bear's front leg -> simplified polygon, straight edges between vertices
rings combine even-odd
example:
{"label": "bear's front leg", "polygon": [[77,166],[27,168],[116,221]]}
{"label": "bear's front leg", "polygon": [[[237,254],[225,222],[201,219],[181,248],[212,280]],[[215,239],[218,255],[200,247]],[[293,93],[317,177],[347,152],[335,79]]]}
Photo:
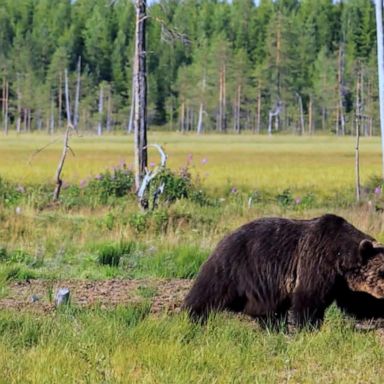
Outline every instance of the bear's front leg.
{"label": "bear's front leg", "polygon": [[323,300],[314,294],[303,291],[298,290],[294,294],[292,301],[292,306],[289,315],[289,325],[293,326],[296,328],[300,329],[307,326],[311,328],[319,328],[323,321],[324,317],[325,310],[327,305]]}

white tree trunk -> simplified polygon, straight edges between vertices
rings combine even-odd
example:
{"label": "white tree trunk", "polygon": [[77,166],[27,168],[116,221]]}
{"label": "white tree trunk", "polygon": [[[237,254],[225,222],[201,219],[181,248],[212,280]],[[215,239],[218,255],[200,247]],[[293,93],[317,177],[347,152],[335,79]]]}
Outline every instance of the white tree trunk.
{"label": "white tree trunk", "polygon": [[378,66],[379,82],[379,95],[380,117],[381,136],[382,148],[382,175],[384,178],[384,55],[384,51],[383,46],[384,42],[383,37],[383,23],[382,16],[383,4],[382,0],[375,0],[376,6],[376,19],[377,41]]}
{"label": "white tree trunk", "polygon": [[99,118],[98,116],[97,135],[100,136],[102,135],[103,128],[102,130],[103,118],[103,84],[101,84],[100,87],[99,95],[98,110]]}
{"label": "white tree trunk", "polygon": [[77,73],[76,92],[75,98],[74,115],[74,128],[76,132],[78,130],[79,118],[79,102],[80,96],[81,76],[81,57],[79,57],[78,62],[77,69]]}

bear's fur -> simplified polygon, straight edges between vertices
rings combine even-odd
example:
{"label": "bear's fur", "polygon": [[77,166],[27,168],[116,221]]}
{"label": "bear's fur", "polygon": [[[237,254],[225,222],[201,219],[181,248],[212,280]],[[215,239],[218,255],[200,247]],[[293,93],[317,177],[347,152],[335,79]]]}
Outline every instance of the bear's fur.
{"label": "bear's fur", "polygon": [[335,300],[344,310],[351,309],[346,294],[361,292],[373,296],[375,300],[384,298],[384,249],[375,245],[372,237],[360,231],[342,218],[328,214],[311,220],[292,220],[280,218],[263,218],[246,224],[227,236],[222,240],[202,267],[190,291],[184,301],[183,306],[194,319],[205,320],[210,311],[229,310],[240,312],[273,323],[277,320],[287,320],[289,315],[289,320],[296,326],[310,325],[317,326],[321,324],[326,308]]}

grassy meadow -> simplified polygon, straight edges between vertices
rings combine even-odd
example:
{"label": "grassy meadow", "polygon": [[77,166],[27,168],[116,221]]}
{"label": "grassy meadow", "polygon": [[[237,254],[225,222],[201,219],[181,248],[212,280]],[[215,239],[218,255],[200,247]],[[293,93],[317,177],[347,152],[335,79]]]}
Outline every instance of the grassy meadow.
{"label": "grassy meadow", "polygon": [[[69,155],[62,175],[67,186],[63,191],[61,204],[41,203],[41,199],[51,196],[53,177],[61,151],[61,136],[11,135],[0,139],[0,189],[6,198],[0,204],[0,383],[283,383],[381,383],[384,375],[384,334],[379,331],[357,331],[352,320],[342,315],[336,307],[331,307],[320,331],[304,331],[293,334],[266,330],[245,318],[227,314],[212,316],[206,326],[191,325],[183,313],[152,312],[151,303],[156,291],[144,286],[136,303],[109,308],[96,304],[88,308],[74,302],[69,307],[51,311],[32,311],[21,302],[16,306],[8,305],[13,299],[12,290],[33,280],[58,282],[68,279],[95,282],[113,279],[192,279],[219,239],[231,230],[254,218],[272,215],[307,218],[329,212],[340,214],[359,228],[384,242],[384,228],[381,190],[375,191],[378,182],[371,177],[381,173],[380,138],[361,138],[361,174],[364,187],[363,201],[359,204],[354,203],[354,139],[349,137],[318,137],[234,135],[184,135],[173,133],[150,133],[148,142],[161,144],[169,157],[168,165],[175,172],[188,165],[194,183],[204,192],[193,199],[185,198],[162,204],[154,212],[140,212],[132,194],[103,201],[85,197],[73,188],[124,162],[130,167],[133,155],[132,136],[74,137],[70,141],[75,156]],[[151,147],[150,162],[158,163],[158,153]],[[51,303],[53,292],[47,288],[43,302]],[[33,156],[37,150],[57,139],[55,143]],[[12,192],[15,188],[20,190],[16,196]]]}

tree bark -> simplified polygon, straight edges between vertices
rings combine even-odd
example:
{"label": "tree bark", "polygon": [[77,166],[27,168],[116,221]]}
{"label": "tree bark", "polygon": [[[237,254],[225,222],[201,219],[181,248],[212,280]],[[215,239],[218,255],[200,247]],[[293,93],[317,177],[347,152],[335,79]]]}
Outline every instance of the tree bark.
{"label": "tree bark", "polygon": [[361,83],[360,85],[361,77],[361,73],[359,68],[359,72],[357,76],[356,84],[356,88],[355,121],[356,134],[355,153],[355,171],[356,193],[356,199],[358,203],[360,200],[360,174],[359,151],[360,132],[361,110],[360,96],[361,88]]}
{"label": "tree bark", "polygon": [[146,0],[135,0],[136,16],[135,47],[134,70],[135,109],[134,128],[135,173],[135,181],[136,189],[139,190],[141,183],[142,183],[147,165],[147,88],[146,65],[146,44],[145,40],[146,28]]}
{"label": "tree bark", "polygon": [[382,176],[384,179],[384,51],[383,26],[383,22],[382,15],[383,5],[381,0],[375,0],[376,8],[376,20],[377,42],[378,67],[379,87],[379,96],[380,118],[381,137],[382,153]]}
{"label": "tree bark", "polygon": [[102,128],[103,122],[103,84],[100,84],[99,96],[98,109],[98,116],[97,135],[100,136],[101,136],[103,131],[103,126]]}
{"label": "tree bark", "polygon": [[67,124],[71,124],[72,126],[72,121],[70,105],[69,90],[68,71],[69,70],[65,69],[65,94],[66,106]]}
{"label": "tree bark", "polygon": [[106,123],[106,129],[108,133],[111,132],[112,114],[112,96],[111,85],[109,85],[108,92],[107,112]]}
{"label": "tree bark", "polygon": [[79,130],[78,129],[79,119],[79,101],[80,97],[81,77],[81,57],[79,57],[77,67],[77,73],[76,92],[75,97],[74,116],[74,123],[73,123],[75,131]]}
{"label": "tree bark", "polygon": [[60,70],[59,75],[59,79],[58,98],[58,129],[61,129],[62,125],[62,86],[62,73]]}
{"label": "tree bark", "polygon": [[[345,127],[344,104],[344,48],[343,43],[341,43],[339,48],[338,69],[338,86],[339,104],[338,111],[339,115],[338,124],[338,129],[337,134],[345,135]],[[341,131],[339,131],[339,126],[340,128]]]}
{"label": "tree bark", "polygon": [[17,111],[16,128],[16,132],[19,133],[20,133],[21,129],[21,117],[22,111],[21,104],[21,100],[20,81],[20,76],[21,75],[17,74]]}
{"label": "tree bark", "polygon": [[308,115],[308,127],[309,135],[312,135],[313,131],[313,97],[311,94],[309,98]]}

